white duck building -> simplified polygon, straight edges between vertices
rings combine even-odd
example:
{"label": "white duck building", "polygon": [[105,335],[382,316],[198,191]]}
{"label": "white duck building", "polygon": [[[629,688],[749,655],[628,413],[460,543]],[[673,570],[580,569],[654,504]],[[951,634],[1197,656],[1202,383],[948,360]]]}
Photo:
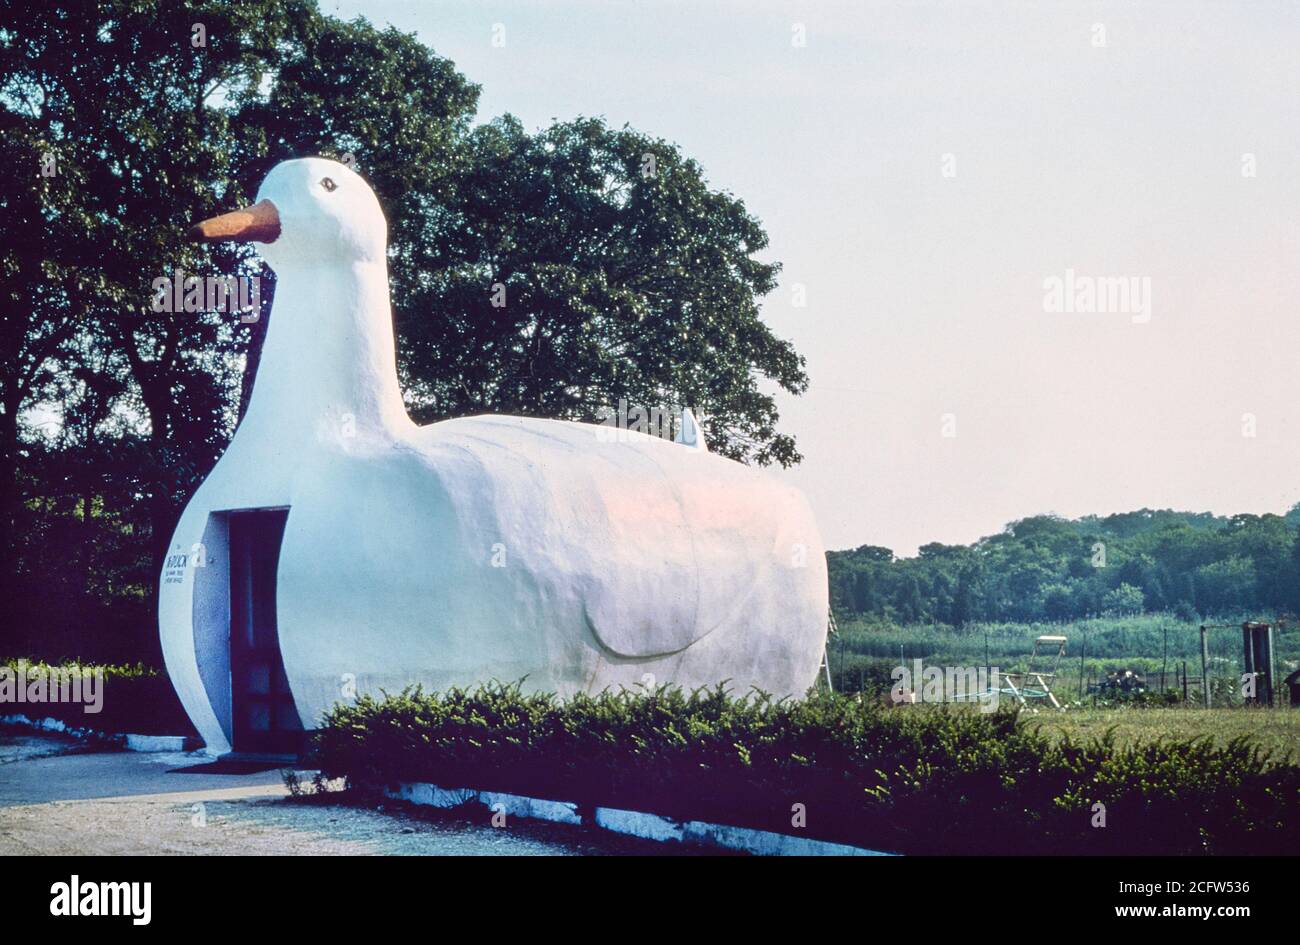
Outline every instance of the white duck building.
{"label": "white duck building", "polygon": [[386,264],[386,223],[376,197],[360,176],[336,162],[312,158],[281,163],[266,177],[254,206],[197,225],[200,239],[254,239],[277,276],[273,313],[249,407],[227,451],[186,506],[161,578],[159,620],[166,667],[209,752],[291,751],[332,705],[363,692],[395,691],[419,682],[428,691],[498,680],[568,695],[611,687],[671,683],[692,687],[727,682],[732,690],[800,696],[815,682],[825,642],[828,595],[824,554],[813,515],[799,492],[753,469],[709,452],[688,415],[678,443],[632,431],[613,436],[597,425],[507,416],[475,416],[418,427],[407,416],[398,386]]}

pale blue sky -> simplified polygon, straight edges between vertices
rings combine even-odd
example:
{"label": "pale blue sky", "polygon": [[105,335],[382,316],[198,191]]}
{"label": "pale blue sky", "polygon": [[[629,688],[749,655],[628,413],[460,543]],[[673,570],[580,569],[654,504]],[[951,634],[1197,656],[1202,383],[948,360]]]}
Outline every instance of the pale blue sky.
{"label": "pale blue sky", "polygon": [[[511,111],[530,129],[579,115],[595,115],[674,141],[703,165],[713,185],[741,196],[772,237],[769,257],[785,264],[781,287],[763,303],[764,319],[807,357],[812,389],[802,397],[779,396],[783,427],[797,436],[805,462],[782,475],[810,495],[828,548],[880,543],[908,555],[926,541],[969,542],[1019,517],[1050,511],[1072,516],[1152,506],[1231,512],[1281,511],[1300,499],[1300,410],[1296,410],[1300,322],[1300,7],[1293,3],[851,3],[323,2],[324,11],[412,31],[482,87],[481,119]],[[1069,269],[1080,275],[1150,278],[1151,319],[1141,325],[1126,313],[1046,313],[1043,281]],[[792,305],[795,283],[806,285],[806,307]],[[1256,177],[1242,176],[1243,154],[1254,155]],[[792,45],[794,24],[806,27],[807,46]],[[955,416],[956,437],[942,436],[944,414]],[[494,23],[504,25],[505,47],[491,45]],[[1243,414],[1252,414],[1256,436],[1243,436]],[[957,176],[944,176],[944,154],[952,154]]]}

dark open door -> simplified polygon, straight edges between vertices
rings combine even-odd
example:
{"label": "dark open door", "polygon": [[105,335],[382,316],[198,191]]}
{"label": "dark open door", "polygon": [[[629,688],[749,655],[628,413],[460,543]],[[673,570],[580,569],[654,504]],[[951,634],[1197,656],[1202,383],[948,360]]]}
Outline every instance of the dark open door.
{"label": "dark open door", "polygon": [[230,641],[233,747],[236,752],[261,753],[298,753],[304,732],[291,695],[278,640],[276,613],[276,575],[287,510],[258,510],[230,513]]}

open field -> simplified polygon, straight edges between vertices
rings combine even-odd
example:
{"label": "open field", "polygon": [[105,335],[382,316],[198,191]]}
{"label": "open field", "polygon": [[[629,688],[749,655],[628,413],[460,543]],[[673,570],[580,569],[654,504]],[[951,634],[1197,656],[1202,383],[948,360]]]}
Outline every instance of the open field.
{"label": "open field", "polygon": [[[830,643],[830,664],[838,691],[864,691],[869,697],[888,702],[892,668],[922,660],[924,666],[995,666],[1004,671],[1027,670],[1035,638],[1040,635],[1066,635],[1067,655],[1059,664],[1053,690],[1067,711],[1059,712],[1040,702],[1032,702],[1024,717],[1056,743],[1066,735],[1077,743],[1112,732],[1118,746],[1164,739],[1209,738],[1217,747],[1248,735],[1278,763],[1300,763],[1300,709],[1242,707],[1238,691],[1242,657],[1241,632],[1234,628],[1213,629],[1209,638],[1211,680],[1215,709],[1200,708],[1199,623],[1152,615],[1123,618],[1107,618],[1059,624],[974,624],[960,630],[945,626],[848,623]],[[1181,701],[1181,670],[1185,660],[1189,680],[1189,704],[1150,706],[1116,704],[1088,689],[1108,672],[1128,669],[1145,675],[1149,691],[1166,689]],[[1279,680],[1300,665],[1300,628],[1286,627],[1274,636]],[[1038,668],[1050,668],[1051,654],[1037,663]],[[1281,702],[1285,702],[1285,687],[1279,684]]]}
{"label": "open field", "polygon": [[[1114,671],[1130,670],[1145,675],[1148,689],[1182,691],[1181,675],[1184,664],[1190,680],[1189,695],[1196,701],[1200,694],[1200,623],[1157,614],[1066,622],[971,624],[959,629],[940,624],[904,625],[847,621],[840,624],[840,632],[829,641],[829,662],[837,690],[880,695],[888,691],[891,670],[900,664],[912,669],[914,660],[937,666],[994,666],[1005,672],[1028,669],[1035,638],[1041,635],[1065,635],[1068,639],[1066,655],[1056,668],[1058,676],[1053,689],[1061,703],[1092,705],[1087,685]],[[1209,636],[1209,667],[1216,706],[1228,707],[1241,703],[1236,694],[1242,669],[1242,637],[1237,627],[1211,629]],[[1275,633],[1275,651],[1279,681],[1300,665],[1300,626],[1289,625]],[[1054,651],[1038,658],[1037,669],[1051,669]],[[1239,623],[1240,619],[1217,618],[1214,623]]]}
{"label": "open field", "polygon": [[1118,746],[1164,738],[1181,739],[1208,736],[1215,745],[1223,746],[1234,738],[1249,736],[1262,748],[1270,753],[1274,763],[1300,762],[1300,710],[1251,708],[1247,709],[1151,708],[1116,708],[1094,709],[1084,707],[1063,712],[1044,710],[1032,716],[1029,724],[1056,741],[1067,735],[1076,742],[1102,736],[1111,728]]}
{"label": "open field", "polygon": [[[1021,714],[1029,729],[1037,731],[1058,745],[1067,735],[1076,745],[1104,737],[1108,730],[1112,730],[1116,748],[1163,739],[1183,740],[1207,737],[1214,746],[1223,747],[1236,738],[1247,737],[1270,754],[1270,762],[1275,765],[1300,764],[1300,710],[1253,708],[1220,708],[1132,706],[1095,708],[1083,706],[1059,711],[1051,708],[1023,709]],[[895,711],[919,714],[952,711],[952,706],[908,705]],[[960,711],[978,712],[973,705]]]}

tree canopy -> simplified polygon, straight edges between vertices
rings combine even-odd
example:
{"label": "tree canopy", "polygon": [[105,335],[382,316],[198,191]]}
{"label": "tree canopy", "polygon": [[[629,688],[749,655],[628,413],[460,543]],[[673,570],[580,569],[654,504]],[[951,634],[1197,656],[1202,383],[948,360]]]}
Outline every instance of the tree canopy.
{"label": "tree canopy", "polygon": [[350,162],[373,185],[389,218],[391,284],[402,381],[409,411],[419,423],[484,411],[594,420],[619,400],[648,407],[691,406],[702,418],[713,449],[746,462],[791,464],[800,458],[760,380],[800,393],[807,385],[802,358],[760,321],[760,299],[774,287],[779,266],[762,258],[767,234],[738,197],[712,187],[699,166],[669,141],[583,117],[531,132],[509,115],[476,125],[478,89],[448,61],[408,34],[322,15],[312,0],[109,1],[92,4],[66,1],[0,10],[0,226],[9,238],[0,247],[0,569],[16,622],[44,641],[66,629],[70,648],[88,656],[79,626],[112,626],[98,637],[153,640],[152,587],[179,509],[230,440],[251,386],[274,292],[264,291],[262,318],[248,325],[228,313],[153,312],[151,286],[158,277],[246,273],[272,281],[246,246],[199,247],[183,242],[187,223],[249,202],[266,170],[285,158],[317,153]]}
{"label": "tree canopy", "polygon": [[1198,615],[1271,615],[1300,612],[1300,503],[1284,516],[1270,514],[1218,517],[1210,514],[1151,510],[1069,520],[1046,514],[1010,523],[1004,531],[967,546],[924,545],[915,558],[896,559],[890,550],[872,546],[828,554],[833,604],[842,615],[901,622],[935,622],[959,626],[970,621],[1058,621],[1146,612],[1171,612],[1188,619]]}

